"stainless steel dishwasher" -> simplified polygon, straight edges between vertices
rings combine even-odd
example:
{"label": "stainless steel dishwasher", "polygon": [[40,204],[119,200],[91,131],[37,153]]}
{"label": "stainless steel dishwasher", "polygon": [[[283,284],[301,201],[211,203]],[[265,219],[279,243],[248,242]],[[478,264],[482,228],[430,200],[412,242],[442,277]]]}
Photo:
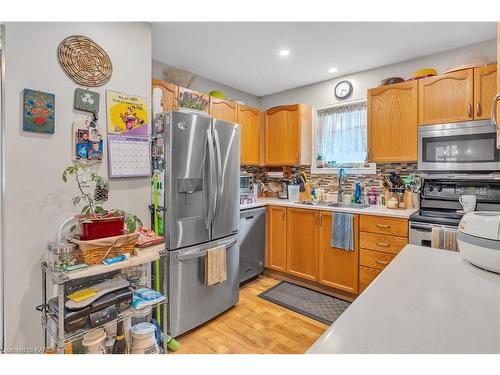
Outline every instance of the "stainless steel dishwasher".
{"label": "stainless steel dishwasher", "polygon": [[240,283],[248,280],[256,276],[264,271],[265,241],[266,219],[266,209],[263,207],[250,209],[240,211],[239,245],[240,243],[240,258],[239,279]]}

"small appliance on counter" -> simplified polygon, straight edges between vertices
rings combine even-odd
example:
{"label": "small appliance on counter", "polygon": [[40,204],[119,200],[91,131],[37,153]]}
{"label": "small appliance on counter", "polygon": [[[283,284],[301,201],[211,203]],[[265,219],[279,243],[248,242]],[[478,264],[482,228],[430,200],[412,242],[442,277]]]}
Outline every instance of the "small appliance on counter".
{"label": "small appliance on counter", "polygon": [[479,212],[470,212],[465,214],[461,220],[458,229],[457,238],[458,246],[463,257],[471,263],[481,268],[498,273],[500,273],[500,212],[484,211]]}
{"label": "small appliance on counter", "polygon": [[256,198],[254,187],[253,176],[251,175],[240,175],[240,204],[251,204],[256,202]]}

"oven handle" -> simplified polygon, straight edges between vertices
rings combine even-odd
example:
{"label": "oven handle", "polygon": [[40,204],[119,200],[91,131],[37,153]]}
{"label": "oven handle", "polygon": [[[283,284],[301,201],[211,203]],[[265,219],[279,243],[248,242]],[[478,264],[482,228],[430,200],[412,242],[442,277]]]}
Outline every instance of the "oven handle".
{"label": "oven handle", "polygon": [[414,223],[410,224],[410,229],[413,229],[422,230],[427,232],[431,232],[432,231],[432,227],[416,224],[412,224]]}

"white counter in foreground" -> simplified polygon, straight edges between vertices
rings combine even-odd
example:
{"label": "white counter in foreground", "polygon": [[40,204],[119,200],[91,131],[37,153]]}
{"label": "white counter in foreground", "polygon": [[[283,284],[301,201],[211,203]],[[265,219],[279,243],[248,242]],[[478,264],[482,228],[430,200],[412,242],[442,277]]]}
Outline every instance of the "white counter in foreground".
{"label": "white counter in foreground", "polygon": [[313,206],[304,204],[300,204],[288,201],[287,199],[269,198],[259,198],[256,203],[240,205],[240,210],[266,206],[268,205],[289,207],[307,209],[329,211],[346,212],[356,214],[373,215],[408,219],[411,214],[417,211],[416,209],[389,209],[384,206],[379,206],[375,205],[363,209],[346,207]]}
{"label": "white counter in foreground", "polygon": [[408,244],[391,263],[316,342],[307,353],[500,353],[500,275],[482,270],[463,260],[460,253],[433,249]]}

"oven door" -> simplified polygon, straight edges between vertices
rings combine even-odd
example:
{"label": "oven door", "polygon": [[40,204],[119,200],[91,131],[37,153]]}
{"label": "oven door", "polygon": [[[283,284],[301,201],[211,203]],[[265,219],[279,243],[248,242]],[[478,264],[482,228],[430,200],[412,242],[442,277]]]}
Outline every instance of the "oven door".
{"label": "oven door", "polygon": [[496,146],[496,131],[494,126],[489,119],[485,121],[476,121],[436,125],[419,126],[418,159],[418,169],[422,171],[488,171],[500,169],[500,153]]}

